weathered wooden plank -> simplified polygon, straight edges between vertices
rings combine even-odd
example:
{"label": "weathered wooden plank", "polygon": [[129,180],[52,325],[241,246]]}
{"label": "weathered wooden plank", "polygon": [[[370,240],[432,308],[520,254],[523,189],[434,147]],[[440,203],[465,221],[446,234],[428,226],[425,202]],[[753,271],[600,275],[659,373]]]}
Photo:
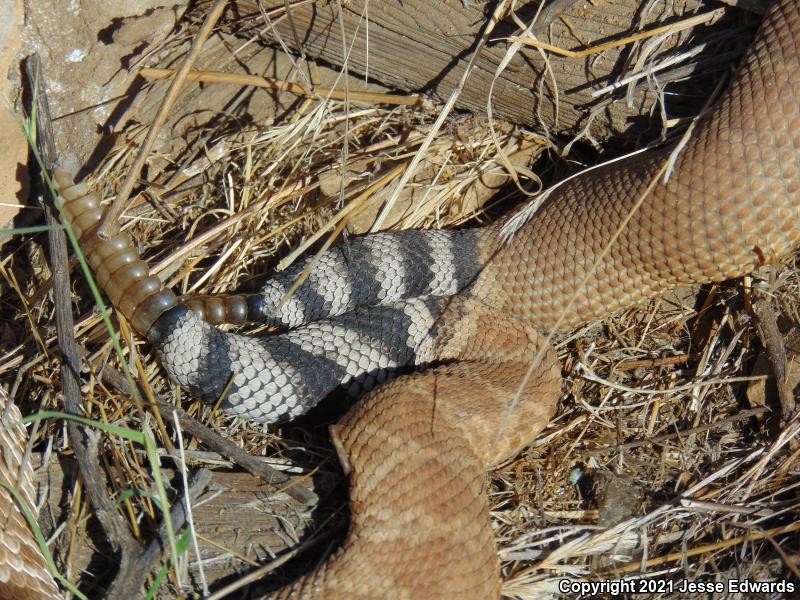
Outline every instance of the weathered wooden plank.
{"label": "weathered wooden plank", "polygon": [[[426,91],[441,100],[449,96],[462,74],[472,48],[496,2],[490,0],[473,2],[413,0],[384,0],[380,2],[353,0],[346,2],[312,2],[292,7],[291,18],[277,17],[272,24],[284,43],[296,49],[299,43],[306,55],[340,67],[348,51],[347,71],[368,76],[393,88],[409,91]],[[544,57],[535,49],[521,49],[495,82],[492,100],[495,116],[530,126],[543,124],[551,132],[568,133],[580,130],[599,101],[590,95],[595,87],[615,81],[631,48],[627,47],[580,59],[549,56],[552,75],[546,74]],[[578,0],[556,17],[551,26],[539,29],[538,37],[566,49],[579,49],[637,32],[640,21],[644,28],[678,21],[683,17],[703,11],[700,0],[655,0],[646,4],[639,0]],[[485,113],[490,86],[508,45],[497,40],[484,49],[456,106],[476,113]],[[600,139],[627,127],[632,117],[647,115],[653,102],[653,94],[638,92],[631,106],[619,101],[601,108],[591,121],[591,133]],[[518,29],[510,18],[499,24],[492,36],[493,41],[514,34]],[[516,14],[527,24],[532,19],[539,2],[522,3]],[[241,15],[253,14],[257,4],[254,0],[238,0],[237,9]],[[283,0],[263,0],[259,3],[266,9],[286,6]],[[675,45],[677,35],[661,46],[661,52]]]}
{"label": "weathered wooden plank", "polygon": [[[191,509],[206,581],[211,583],[236,573],[245,573],[254,569],[255,565],[267,563],[277,554],[306,537],[315,507],[301,505],[284,493],[277,494],[259,479],[247,473],[214,471],[212,481],[207,491]],[[44,531],[51,532],[67,518],[71,503],[72,482],[75,472],[75,462],[70,460],[59,461],[54,460],[37,472],[36,483],[40,494],[46,495],[46,504],[39,514]],[[108,552],[108,548],[98,548],[93,544],[94,536],[89,532],[82,532],[80,546],[71,556],[71,573],[87,569],[97,555]],[[188,556],[188,577],[197,582],[199,575],[197,558],[192,549]],[[175,474],[169,470],[164,470],[169,481]],[[34,455],[34,464],[39,464],[42,456]],[[308,482],[298,480],[297,485],[308,486]]]}

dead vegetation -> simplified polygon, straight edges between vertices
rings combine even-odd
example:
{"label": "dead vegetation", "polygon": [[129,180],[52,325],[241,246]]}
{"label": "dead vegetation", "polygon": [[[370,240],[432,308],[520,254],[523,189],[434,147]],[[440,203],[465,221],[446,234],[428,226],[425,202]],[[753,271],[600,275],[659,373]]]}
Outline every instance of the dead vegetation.
{"label": "dead vegetation", "polygon": [[[582,329],[557,341],[565,380],[558,416],[528,451],[492,472],[491,499],[508,598],[538,598],[559,592],[559,580],[652,579],[798,581],[798,413],[789,404],[800,379],[798,352],[792,344],[769,349],[767,364],[784,372],[783,395],[762,388],[772,369],[752,370],[770,337],[763,328],[771,313],[780,337],[799,327],[800,275],[792,264],[740,282],[678,293]],[[133,232],[153,270],[179,294],[255,291],[267,274],[347,233],[367,232],[379,218],[385,228],[447,227],[484,221],[483,212],[507,201],[516,189],[507,165],[529,165],[558,141],[496,122],[493,134],[483,118],[449,118],[433,137],[441,107],[385,104],[373,88],[368,101],[276,94],[273,106],[286,109],[258,120],[244,115],[249,93],[230,111],[192,103],[208,99],[192,89],[186,101],[166,117],[170,140],[162,140],[149,157],[119,226]],[[300,548],[315,547],[299,559],[313,565],[331,545],[347,511],[335,458],[316,422],[271,429],[231,419],[191,399],[166,381],[148,345],[133,338],[124,323],[118,323],[124,355],[119,358],[78,269],[73,269],[74,336],[84,353],[81,372],[83,415],[102,422],[153,434],[174,499],[185,494],[174,468],[195,473],[201,468],[242,471],[209,434],[190,430],[192,417],[283,474],[278,492],[246,475],[216,474],[194,516],[202,562],[190,548],[162,586],[165,597],[199,594],[210,581],[245,573]],[[9,397],[27,413],[63,409],[50,271],[40,238],[17,239],[3,247],[3,320],[0,376]],[[51,525],[51,548],[60,571],[94,598],[114,574],[115,564],[97,556],[108,553],[80,479],[60,474],[73,452],[62,421],[50,420],[33,441],[42,481],[52,486],[44,511]],[[99,437],[97,463],[134,539],[146,546],[162,518],[155,501],[152,468],[139,446],[114,434]],[[150,122],[125,129],[89,180],[109,198],[121,187]],[[151,51],[148,66],[178,66],[203,14],[195,12],[162,48]],[[142,91],[150,104],[163,97],[166,81]],[[141,406],[121,375],[127,368],[141,388]],[[519,185],[538,192],[536,177],[521,168]],[[177,427],[169,405],[184,407],[187,420]],[[388,210],[383,207],[403,178],[408,181]],[[241,39],[231,52],[245,52],[253,40]],[[315,77],[303,65],[291,78]],[[767,302],[766,315],[752,310],[754,302]]]}

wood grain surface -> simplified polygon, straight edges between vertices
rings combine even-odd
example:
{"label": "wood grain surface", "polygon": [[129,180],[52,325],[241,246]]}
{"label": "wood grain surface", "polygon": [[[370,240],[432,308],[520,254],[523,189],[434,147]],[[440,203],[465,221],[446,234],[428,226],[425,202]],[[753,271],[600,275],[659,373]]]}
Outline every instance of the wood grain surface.
{"label": "wood grain surface", "polygon": [[[283,492],[276,493],[259,479],[246,473],[219,470],[214,472],[208,491],[191,508],[206,580],[210,583],[231,575],[247,573],[261,564],[268,563],[288,547],[295,546],[310,535],[309,528],[313,520],[323,518],[313,506],[303,506]],[[48,501],[41,511],[40,520],[48,535],[56,525],[72,520],[66,511],[70,510],[75,470],[75,464],[73,460],[53,461],[37,471],[36,484],[40,495],[45,494]],[[81,518],[76,525],[76,545],[69,558],[69,567],[72,573],[89,568],[96,553],[109,553],[109,548],[96,545],[92,522]],[[199,581],[198,561],[194,551],[190,551],[184,575],[193,581]],[[310,483],[298,476],[293,476],[295,484],[310,489]],[[165,468],[166,479],[178,484],[174,471]],[[34,464],[41,464],[41,455],[34,455]],[[148,543],[151,536],[145,532],[144,543]]]}
{"label": "wood grain surface", "polygon": [[[400,90],[428,92],[440,101],[448,97],[461,77],[472,49],[496,3],[485,1],[474,2],[411,0],[390,0],[368,3],[363,0],[345,2],[316,2],[293,6],[290,19],[283,15],[272,20],[273,36],[261,17],[253,16],[266,40],[280,38],[289,47],[305,55],[339,67],[346,62],[347,70]],[[544,126],[549,132],[574,133],[589,124],[590,133],[600,139],[627,128],[634,117],[647,115],[656,97],[643,89],[636,92],[632,103],[592,98],[592,90],[616,82],[620,73],[627,72],[626,62],[631,56],[632,46],[607,50],[597,55],[576,59],[548,55],[551,73],[546,73],[544,56],[534,48],[521,49],[497,78],[492,95],[493,114],[503,119],[528,126]],[[566,49],[579,50],[716,8],[695,0],[653,1],[645,11],[640,0],[605,0],[597,2],[579,1],[548,3],[550,23],[534,27],[537,38]],[[501,39],[519,32],[512,18],[499,22],[456,104],[458,109],[485,114],[490,87],[508,46]],[[284,7],[284,0],[237,0],[239,15],[255,14],[259,3],[266,9]],[[516,13],[525,24],[532,22],[539,2],[521,2]],[[670,52],[679,40],[686,39],[686,32],[668,37],[661,45],[659,52]],[[702,39],[707,28],[701,25],[694,29]]]}

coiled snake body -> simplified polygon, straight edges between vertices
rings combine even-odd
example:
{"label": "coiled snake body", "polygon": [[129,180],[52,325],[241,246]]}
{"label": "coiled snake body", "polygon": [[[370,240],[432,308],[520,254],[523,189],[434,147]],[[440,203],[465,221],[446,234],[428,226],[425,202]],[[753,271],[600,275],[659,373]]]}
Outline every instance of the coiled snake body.
{"label": "coiled snake body", "polygon": [[[669,149],[602,168],[564,183],[505,244],[498,227],[450,232],[413,232],[368,236],[329,251],[288,304],[279,302],[304,264],[269,281],[263,296],[209,301],[199,306],[211,320],[262,315],[289,330],[260,340],[221,332],[152,278],[124,234],[109,242],[98,240],[94,230],[103,213],[96,200],[61,171],[55,174],[67,214],[99,279],[115,306],[154,344],[170,377],[196,395],[215,401],[231,381],[224,408],[245,418],[268,422],[298,416],[341,385],[354,392],[371,389],[333,429],[334,442],[350,480],[352,522],[345,544],[321,567],[277,595],[286,598],[498,598],[499,568],[488,514],[485,468],[519,451],[549,422],[558,396],[561,376],[555,356],[536,331],[565,328],[608,314],[679,284],[722,280],[744,274],[789,254],[800,238],[800,9],[795,0],[774,1],[739,72],[708,118],[702,120],[675,161],[674,172],[666,185],[661,178]],[[386,382],[388,373],[401,367],[435,365]]]}

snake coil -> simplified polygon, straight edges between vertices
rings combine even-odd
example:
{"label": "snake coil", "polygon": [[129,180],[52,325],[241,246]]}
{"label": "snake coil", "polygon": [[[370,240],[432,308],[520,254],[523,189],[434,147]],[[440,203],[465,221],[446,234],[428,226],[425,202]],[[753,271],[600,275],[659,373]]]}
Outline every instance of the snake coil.
{"label": "snake coil", "polygon": [[[281,301],[302,264],[269,280],[261,297],[180,301],[151,275],[126,234],[104,242],[95,233],[102,214],[97,200],[62,171],[55,175],[66,213],[102,286],[115,306],[153,343],[169,376],[193,395],[214,401],[224,395],[223,408],[245,418],[266,422],[298,416],[339,387],[356,394],[372,388],[333,429],[334,444],[350,479],[351,527],[341,548],[323,566],[277,594],[285,598],[363,599],[390,598],[500,598],[499,570],[486,497],[485,468],[519,451],[546,426],[557,404],[560,374],[555,355],[537,331],[570,327],[610,314],[680,285],[725,280],[783,259],[800,240],[800,10],[797,0],[773,1],[759,33],[731,84],[677,155],[669,182],[660,177],[673,149],[669,147],[566,180],[504,244],[497,228],[382,234],[360,238],[330,249],[288,303]],[[258,339],[220,331],[192,311],[215,321],[258,313],[288,332]],[[390,371],[421,366],[429,368],[388,381]]]}

